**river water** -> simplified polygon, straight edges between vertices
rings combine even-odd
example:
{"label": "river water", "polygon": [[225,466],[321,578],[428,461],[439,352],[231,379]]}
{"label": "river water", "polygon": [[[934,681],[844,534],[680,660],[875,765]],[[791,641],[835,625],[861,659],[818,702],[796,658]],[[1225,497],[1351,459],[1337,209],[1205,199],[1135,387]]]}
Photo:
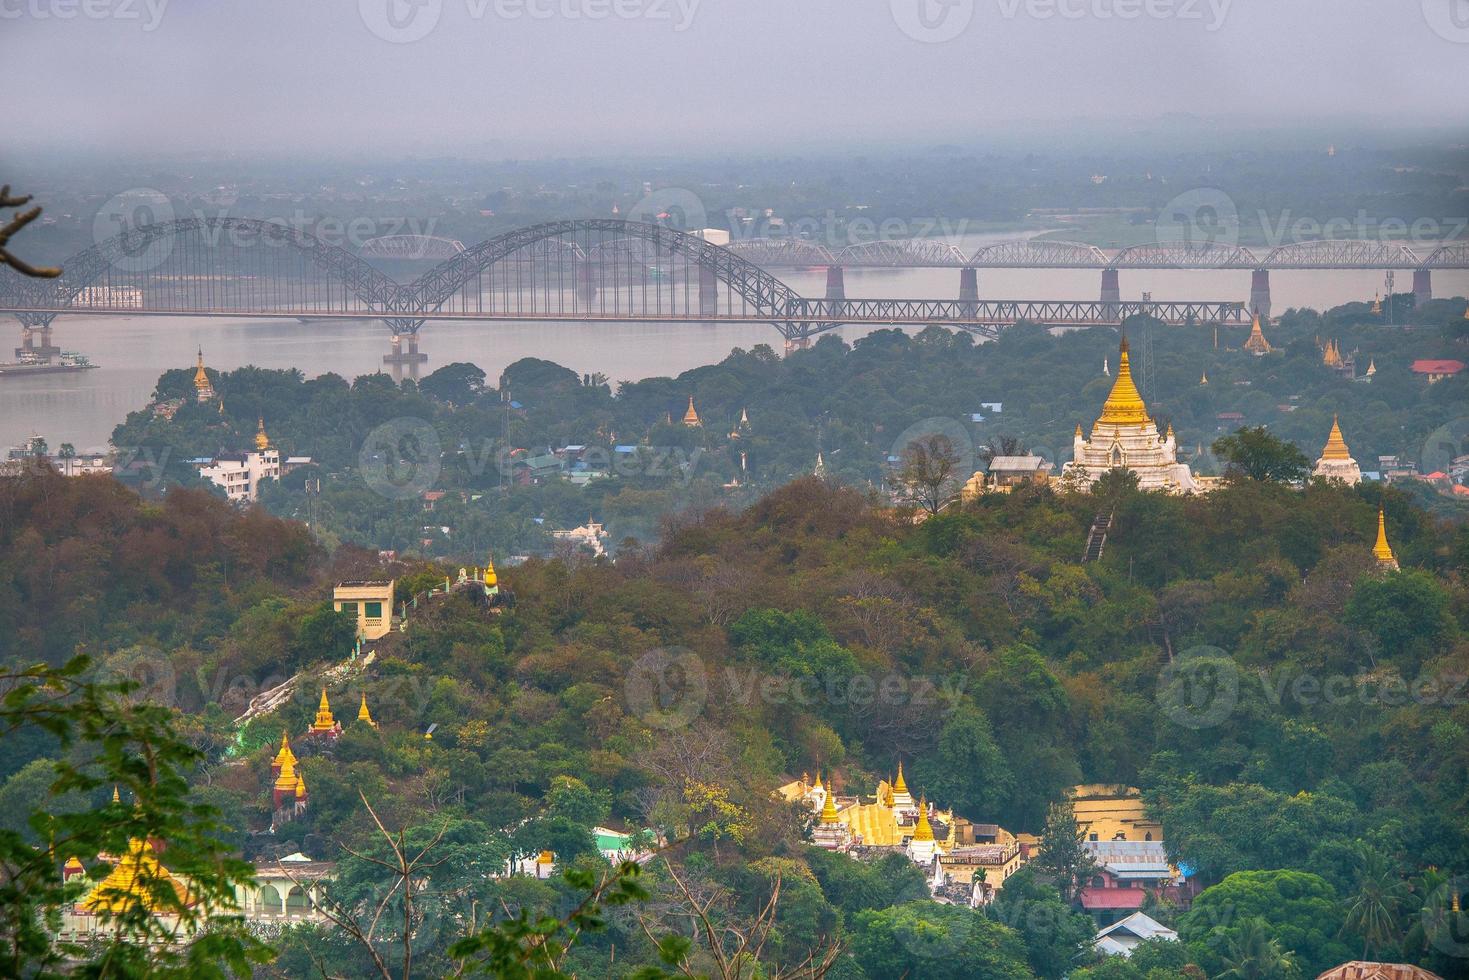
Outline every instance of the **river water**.
{"label": "river water", "polygon": [[[69,441],[80,451],[104,451],[114,424],[148,403],[158,376],[166,369],[191,366],[200,346],[210,367],[224,371],[248,364],[269,368],[299,368],[309,376],[331,371],[349,378],[380,370],[390,337],[381,321],[314,321],[76,315],[56,318],[54,343],[87,356],[101,367],[84,373],[0,378],[0,452],[38,433],[53,447]],[[420,332],[421,350],[430,357],[423,374],[452,361],[473,361],[493,380],[509,363],[526,356],[545,358],[580,373],[603,372],[614,382],[670,375],[724,358],[732,348],[767,343],[779,351],[783,340],[772,326],[730,324],[483,322],[429,321]],[[1250,283],[1249,270],[1122,270],[1120,282],[1123,300],[1140,299],[1146,291],[1156,300],[1247,300]],[[1370,297],[1383,289],[1383,273],[1368,271],[1271,272],[1273,313],[1292,307],[1325,308]],[[1101,275],[1094,270],[979,270],[980,296],[998,299],[1096,299]],[[845,281],[849,298],[958,296],[959,272],[955,269],[846,270]],[[823,296],[826,272],[818,269],[777,273],[802,295]],[[1433,283],[1436,297],[1469,295],[1469,272],[1436,272]],[[4,349],[19,343],[19,325],[8,316],[10,342],[0,333]],[[872,328],[850,327],[836,331],[850,341]],[[1412,275],[1399,272],[1396,288],[1406,290]]]}

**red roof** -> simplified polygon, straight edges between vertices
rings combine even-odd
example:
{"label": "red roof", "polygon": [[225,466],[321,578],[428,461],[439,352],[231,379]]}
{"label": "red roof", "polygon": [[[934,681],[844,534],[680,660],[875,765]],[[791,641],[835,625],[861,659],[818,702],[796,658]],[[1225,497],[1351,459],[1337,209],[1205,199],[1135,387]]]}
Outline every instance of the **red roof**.
{"label": "red roof", "polygon": [[1080,899],[1083,908],[1088,910],[1099,909],[1136,909],[1141,908],[1148,892],[1141,888],[1104,888],[1086,887],[1081,890]]}
{"label": "red roof", "polygon": [[1416,373],[1425,374],[1444,374],[1453,375],[1463,370],[1466,366],[1462,361],[1450,359],[1419,359],[1412,363],[1411,370]]}

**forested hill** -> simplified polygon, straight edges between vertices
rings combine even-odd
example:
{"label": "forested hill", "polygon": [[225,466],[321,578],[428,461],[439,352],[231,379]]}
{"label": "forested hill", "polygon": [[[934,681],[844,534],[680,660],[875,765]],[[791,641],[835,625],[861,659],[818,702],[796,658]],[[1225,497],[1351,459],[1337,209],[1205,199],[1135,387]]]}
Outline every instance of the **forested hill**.
{"label": "forested hill", "polygon": [[[1365,848],[1382,857],[1395,881],[1469,869],[1469,721],[1463,678],[1469,670],[1469,529],[1436,519],[1387,487],[1234,482],[1203,498],[1144,494],[1105,480],[1103,493],[1062,495],[1042,487],[988,496],[920,522],[860,492],[805,478],[768,495],[741,513],[714,510],[672,522],[661,547],[626,550],[617,561],[531,561],[501,574],[517,603],[498,616],[456,598],[436,605],[380,645],[378,661],[351,688],[332,688],[340,716],[364,693],[382,730],[349,727],[330,757],[301,751],[312,804],[290,829],[291,840],[320,856],[371,835],[357,792],[367,792],[391,827],[453,820],[455,847],[492,856],[539,833],[560,854],[590,853],[589,826],[654,827],[688,839],[679,854],[687,873],[755,902],[777,860],[796,902],[779,957],[834,934],[878,960],[888,915],[930,915],[928,903],[887,914],[877,890],[855,898],[849,873],[802,844],[800,823],[769,794],[790,776],[818,770],[849,791],[868,791],[903,759],[914,794],[1013,831],[1041,831],[1047,805],[1079,781],[1141,785],[1175,852],[1207,885],[1238,871],[1296,869],[1330,902],[1330,937],[1300,960],[1323,969],[1361,947],[1343,918]],[[329,662],[312,641],[330,636],[330,622],[307,625],[331,575],[287,525],[180,494],[160,509],[121,495],[107,479],[0,481],[5,623],[11,661],[32,658],[52,616],[68,638],[101,654],[118,653],[119,638],[153,636],[179,670],[179,698],[202,743],[223,749],[236,733],[185,678],[276,675]],[[269,758],[281,730],[304,731],[315,703],[305,696],[246,732],[247,764],[214,769],[204,793],[238,820],[241,846],[269,820]],[[555,887],[491,880],[466,858],[436,871],[488,907],[562,902]],[[1037,973],[1076,935],[1052,928],[1020,938],[993,924],[996,949],[1020,950]],[[637,931],[615,926],[578,955],[649,954]],[[1101,510],[1117,515],[1102,561],[1080,564],[1087,526]],[[1403,571],[1379,572],[1371,551],[1380,504]],[[1235,683],[1201,707],[1187,689],[1203,668]],[[155,624],[169,606],[215,628],[163,634]],[[1417,959],[1405,934],[1397,929],[1387,949]],[[136,567],[138,542],[151,542],[159,558]],[[431,577],[442,572],[415,566],[395,573]],[[44,593],[66,585],[67,604]]]}

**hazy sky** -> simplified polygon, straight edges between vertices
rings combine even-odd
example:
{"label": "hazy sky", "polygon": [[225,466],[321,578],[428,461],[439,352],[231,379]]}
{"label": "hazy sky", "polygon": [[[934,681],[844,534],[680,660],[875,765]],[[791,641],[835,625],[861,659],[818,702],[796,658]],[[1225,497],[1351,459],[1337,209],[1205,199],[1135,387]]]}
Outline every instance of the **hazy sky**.
{"label": "hazy sky", "polygon": [[6,130],[10,148],[67,146],[104,151],[333,153],[380,149],[386,156],[449,152],[489,156],[742,147],[756,152],[849,136],[861,142],[911,138],[964,143],[1014,120],[1091,121],[1184,112],[1277,124],[1283,120],[1394,120],[1469,126],[1469,0],[174,0],[0,0],[0,57],[9,91]]}

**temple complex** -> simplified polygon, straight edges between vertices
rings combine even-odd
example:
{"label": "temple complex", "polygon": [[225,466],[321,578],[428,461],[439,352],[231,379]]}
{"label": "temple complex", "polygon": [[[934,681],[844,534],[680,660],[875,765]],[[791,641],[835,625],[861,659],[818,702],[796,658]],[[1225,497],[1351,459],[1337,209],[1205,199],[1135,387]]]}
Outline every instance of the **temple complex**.
{"label": "temple complex", "polygon": [[1132,378],[1128,345],[1125,337],[1121,341],[1118,371],[1111,390],[1088,438],[1078,424],[1074,436],[1073,459],[1063,467],[1063,479],[1079,480],[1089,486],[1109,470],[1122,469],[1137,475],[1140,489],[1186,493],[1201,492],[1204,488],[1203,482],[1195,478],[1187,464],[1178,462],[1176,441],[1171,424],[1161,436]]}
{"label": "temple complex", "polygon": [[1332,427],[1326,444],[1313,469],[1313,476],[1329,479],[1338,479],[1353,485],[1360,483],[1362,478],[1358,463],[1351,455],[1342,435],[1338,417],[1334,415]]}

